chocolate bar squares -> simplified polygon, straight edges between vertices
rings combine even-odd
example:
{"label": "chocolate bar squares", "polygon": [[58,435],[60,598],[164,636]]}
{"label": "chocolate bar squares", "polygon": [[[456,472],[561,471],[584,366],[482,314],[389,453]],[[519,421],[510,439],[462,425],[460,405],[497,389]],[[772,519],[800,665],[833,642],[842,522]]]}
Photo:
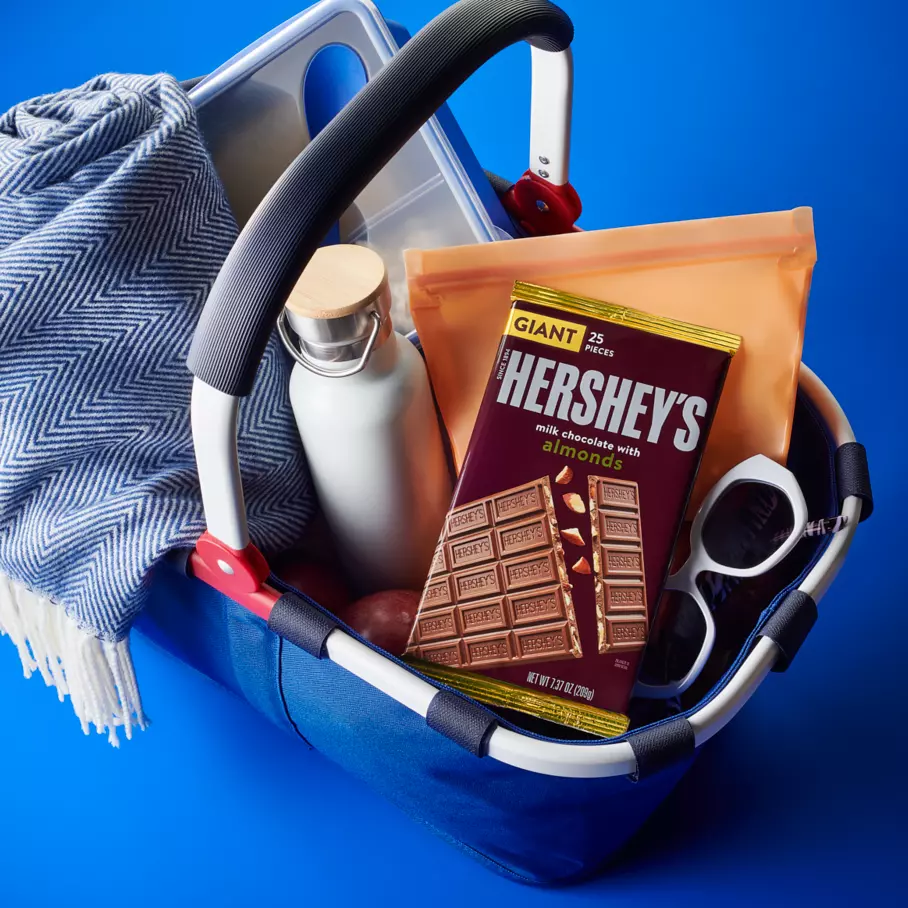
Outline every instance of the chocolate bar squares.
{"label": "chocolate bar squares", "polygon": [[637,482],[592,475],[588,476],[599,653],[644,649],[649,629],[639,494]]}
{"label": "chocolate bar squares", "polygon": [[515,663],[578,658],[582,655],[549,478],[543,478],[452,509],[431,567],[406,655],[426,661],[457,668],[487,668]]}

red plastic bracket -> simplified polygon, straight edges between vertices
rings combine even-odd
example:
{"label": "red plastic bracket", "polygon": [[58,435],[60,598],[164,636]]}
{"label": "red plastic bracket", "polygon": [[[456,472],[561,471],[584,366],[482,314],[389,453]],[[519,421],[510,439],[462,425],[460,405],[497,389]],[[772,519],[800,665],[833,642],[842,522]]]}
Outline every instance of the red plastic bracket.
{"label": "red plastic bracket", "polygon": [[576,231],[575,223],[582,211],[582,204],[578,194],[571,184],[553,185],[528,169],[501,199],[505,209],[526,233],[532,236],[553,235]]}
{"label": "red plastic bracket", "polygon": [[234,550],[206,531],[199,539],[189,559],[189,567],[194,576],[266,620],[281,594],[265,582],[271,573],[265,558],[252,542],[242,550]]}

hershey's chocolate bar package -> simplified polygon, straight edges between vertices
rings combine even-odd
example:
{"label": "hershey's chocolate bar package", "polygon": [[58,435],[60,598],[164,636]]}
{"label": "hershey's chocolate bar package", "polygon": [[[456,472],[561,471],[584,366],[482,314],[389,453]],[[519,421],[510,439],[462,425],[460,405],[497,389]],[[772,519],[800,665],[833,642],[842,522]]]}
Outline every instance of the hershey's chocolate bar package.
{"label": "hershey's chocolate bar package", "polygon": [[490,704],[513,708],[604,735],[620,734],[627,728],[626,712],[678,531],[731,356],[741,343],[737,336],[518,282],[512,296],[513,304],[423,596],[407,651],[423,670]]}

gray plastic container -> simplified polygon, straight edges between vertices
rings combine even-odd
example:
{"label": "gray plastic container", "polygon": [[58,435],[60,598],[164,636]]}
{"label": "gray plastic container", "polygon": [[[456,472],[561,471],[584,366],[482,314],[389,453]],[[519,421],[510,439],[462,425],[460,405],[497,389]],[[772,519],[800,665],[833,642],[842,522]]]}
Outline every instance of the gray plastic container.
{"label": "gray plastic container", "polygon": [[[253,43],[199,83],[191,92],[205,138],[238,221],[242,227],[272,185],[333,112],[321,101],[341,107],[367,79],[371,79],[410,36],[402,27],[386,22],[370,0],[322,0]],[[368,245],[383,256],[389,273],[395,327],[404,332],[411,327],[402,254],[409,247],[428,248],[484,242],[510,237],[511,223],[449,110],[443,108],[407,143],[357,198],[328,241]],[[342,47],[350,50],[347,55],[336,53]]]}

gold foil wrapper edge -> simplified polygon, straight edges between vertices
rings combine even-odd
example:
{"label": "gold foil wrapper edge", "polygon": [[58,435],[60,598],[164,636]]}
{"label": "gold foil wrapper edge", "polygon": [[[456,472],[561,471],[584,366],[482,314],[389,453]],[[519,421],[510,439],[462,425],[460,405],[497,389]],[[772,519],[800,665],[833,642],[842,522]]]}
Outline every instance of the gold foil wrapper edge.
{"label": "gold foil wrapper edge", "polygon": [[448,685],[489,706],[507,708],[606,738],[615,737],[625,733],[629,726],[629,718],[624,715],[584,704],[575,703],[554,695],[533,691],[518,685],[494,679],[468,671],[453,669],[405,656],[403,660],[425,675]]}
{"label": "gold foil wrapper edge", "polygon": [[740,347],[743,339],[738,335],[613,304],[516,280],[511,295],[512,302],[524,301],[591,317],[722,351],[734,356]]}

